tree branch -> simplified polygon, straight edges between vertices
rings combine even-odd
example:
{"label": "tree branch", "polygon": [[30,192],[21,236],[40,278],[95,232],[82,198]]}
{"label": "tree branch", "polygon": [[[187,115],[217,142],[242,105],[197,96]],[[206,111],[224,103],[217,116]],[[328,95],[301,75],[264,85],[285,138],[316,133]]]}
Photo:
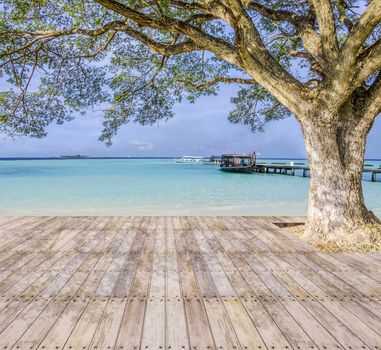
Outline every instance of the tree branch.
{"label": "tree branch", "polygon": [[[113,21],[100,28],[90,30],[79,28],[57,31],[40,31],[16,33],[20,36],[25,37],[35,37],[25,44],[13,50],[0,55],[0,59],[9,56],[19,53],[28,49],[38,42],[45,40],[44,44],[56,38],[64,36],[76,35],[99,36],[109,31],[114,31],[105,44],[98,48],[94,54],[84,55],[80,58],[93,58],[106,49],[115,36],[117,31],[126,33],[127,35],[149,47],[154,54],[168,55],[177,55],[182,53],[201,49],[200,47],[195,45],[190,39],[176,44],[167,44],[156,42],[148,36],[129,26],[125,22],[119,21]],[[18,58],[21,58],[26,55],[22,55]]]}
{"label": "tree branch", "polygon": [[194,10],[204,12],[206,11],[206,7],[204,6],[199,3],[191,2],[186,2],[179,0],[170,0],[170,4],[175,7],[178,8],[189,10]]}
{"label": "tree branch", "polygon": [[176,55],[187,52],[193,51],[200,50],[200,47],[190,40],[188,40],[175,44],[167,44],[159,43],[155,41],[146,35],[126,25],[123,30],[123,31],[136,40],[142,43],[151,49],[152,53],[157,54],[166,55],[164,56]]}
{"label": "tree branch", "polygon": [[369,76],[380,67],[381,61],[381,44],[377,43],[366,49],[361,53],[364,47],[364,43],[374,29],[381,21],[381,1],[372,0],[360,18],[353,27],[342,47],[334,68],[332,71],[332,77],[330,86],[331,96],[335,98],[335,103],[339,105],[352,94],[355,89],[362,85]]}
{"label": "tree branch", "polygon": [[361,68],[359,72],[356,81],[360,84],[378,69],[381,69],[381,39],[377,40],[372,46],[368,47],[361,56],[359,60],[359,64]]}
{"label": "tree branch", "polygon": [[291,56],[302,58],[306,60],[310,63],[311,70],[317,73],[322,77],[326,76],[324,71],[317,60],[316,59],[311,53],[307,52],[292,50],[291,49],[290,54]]}
{"label": "tree branch", "polygon": [[229,6],[235,19],[233,28],[236,34],[237,48],[246,71],[249,75],[273,94],[279,101],[290,109],[293,113],[298,114],[303,98],[305,87],[288,72],[281,65],[269,52],[263,42],[259,32],[240,0],[226,0]]}
{"label": "tree branch", "polygon": [[[220,58],[233,64],[236,66],[245,70],[257,81],[271,91],[282,103],[286,105],[295,113],[301,104],[304,86],[288,73],[271,55],[264,45],[258,32],[250,18],[244,9],[241,1],[235,0],[227,0],[226,5],[229,10],[223,19],[228,18],[228,23],[232,25],[238,39],[236,47],[197,28],[186,22],[170,18],[163,15],[158,18],[137,11],[115,0],[94,0],[99,4],[135,22],[140,26],[182,34],[189,38],[196,46],[203,50],[207,50],[213,53]],[[206,1],[204,7],[215,5],[219,10],[215,12],[223,11],[223,6],[220,2]],[[197,8],[201,11],[203,8]]]}
{"label": "tree branch", "polygon": [[369,90],[369,95],[365,104],[363,112],[363,118],[361,122],[364,125],[369,129],[370,129],[375,119],[381,112],[381,74],[380,72],[375,81]]}
{"label": "tree branch", "polygon": [[350,10],[350,8],[346,2],[346,0],[339,0],[336,5],[336,6],[338,9],[340,14],[339,21],[344,24],[348,31],[349,32],[351,31],[353,27],[353,23],[348,17],[345,13],[348,10]]}
{"label": "tree branch", "polygon": [[353,60],[357,55],[360,51],[365,41],[369,36],[373,30],[381,21],[381,2],[376,0],[372,0],[369,5],[361,17],[353,27],[346,40],[343,46],[342,52],[342,56],[347,60],[349,59]]}
{"label": "tree branch", "polygon": [[332,6],[330,0],[309,0],[316,14],[318,20],[318,24],[320,33],[322,46],[324,55],[329,61],[335,59],[338,55],[338,45],[334,17]]}
{"label": "tree branch", "polygon": [[156,18],[139,12],[129,7],[114,0],[95,0],[98,4],[135,22],[140,26],[161,30],[166,30],[175,33],[184,34],[198,46],[203,49],[207,49],[214,53],[219,57],[235,65],[239,65],[239,60],[234,48],[228,43],[207,33],[204,32],[190,24],[183,21],[177,20],[163,16],[160,18]]}
{"label": "tree branch", "polygon": [[225,83],[229,84],[233,83],[242,84],[248,84],[253,85],[251,84],[256,84],[256,81],[252,79],[234,78],[220,77],[216,77],[210,81],[203,84],[194,84],[191,82],[184,80],[178,80],[181,82],[185,84],[185,85],[194,89],[201,89],[199,90],[210,88],[210,87],[219,83]]}
{"label": "tree branch", "polygon": [[42,31],[36,31],[14,32],[15,36],[26,38],[34,38],[25,44],[13,50],[0,54],[0,59],[4,57],[13,55],[20,52],[28,49],[38,42],[45,39],[49,39],[49,41],[55,38],[68,35],[75,35],[79,34],[91,36],[99,36],[111,30],[120,30],[124,26],[124,22],[118,21],[113,21],[99,28],[90,30],[90,29],[75,28],[66,30],[56,31],[58,30]]}
{"label": "tree branch", "polygon": [[248,6],[250,8],[259,13],[263,16],[277,22],[282,21],[288,22],[295,25],[295,26],[299,26],[304,19],[302,16],[297,15],[294,13],[289,11],[279,10],[274,10],[254,1],[251,1]]}
{"label": "tree branch", "polygon": [[303,44],[304,48],[318,59],[322,59],[322,46],[321,39],[315,31],[313,27],[313,23],[316,16],[312,7],[310,9],[309,13],[305,16],[299,16],[294,13],[289,11],[279,10],[275,10],[253,1],[251,1],[248,6],[252,9],[257,12],[263,16],[272,20],[276,22],[280,22],[282,21],[287,22],[295,26],[295,27],[300,34]]}

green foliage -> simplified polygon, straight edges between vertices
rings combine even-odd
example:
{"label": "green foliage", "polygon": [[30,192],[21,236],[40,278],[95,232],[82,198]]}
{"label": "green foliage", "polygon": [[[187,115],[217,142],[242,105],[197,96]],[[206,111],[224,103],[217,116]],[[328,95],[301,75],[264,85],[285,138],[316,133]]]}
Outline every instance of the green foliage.
{"label": "green foliage", "polygon": [[264,130],[264,126],[270,121],[282,119],[290,116],[289,110],[283,106],[265,89],[259,85],[254,85],[248,88],[241,88],[238,92],[237,96],[231,99],[231,102],[235,105],[235,109],[229,114],[229,121],[233,123],[241,123],[250,127],[251,131],[255,132]]}
{"label": "green foliage", "polygon": [[[110,143],[120,126],[131,121],[146,125],[171,118],[173,106],[185,98],[192,102],[202,95],[217,94],[219,84],[208,84],[221,78],[236,77],[247,78],[244,72],[210,53],[202,51],[193,51],[174,56],[154,54],[145,46],[132,38],[127,32],[111,30],[89,35],[83,31],[98,29],[114,21],[121,21],[137,32],[164,46],[184,43],[188,38],[164,29],[158,30],[141,26],[90,0],[0,0],[0,76],[6,83],[0,93],[0,131],[9,135],[28,135],[34,137],[46,136],[46,126],[53,122],[61,123],[72,118],[75,112],[83,113],[92,108],[102,108],[105,114],[104,129],[101,140]],[[284,68],[302,82],[320,78],[316,71],[309,69],[309,63],[290,54],[291,50],[304,50],[295,26],[289,23],[270,20],[252,10],[247,10],[259,31],[268,50]],[[289,116],[290,112],[284,107],[267,91],[258,84],[241,88],[232,102],[235,107],[229,116],[230,122],[248,124],[253,131],[262,131],[267,122]],[[134,0],[118,0],[141,13],[170,22],[180,20],[226,43],[233,44],[236,40],[233,30],[226,23],[201,16],[199,12],[171,6],[171,0],[146,1]],[[295,2],[290,0],[260,0],[259,3],[272,9],[290,11],[299,16],[307,16],[309,12],[308,1]],[[350,9],[361,1],[346,0],[344,7],[338,0],[334,8],[340,41],[345,39],[347,31],[341,19],[345,15],[351,20],[356,20],[359,15]],[[56,35],[31,34],[37,32],[62,32]],[[64,31],[82,29],[81,33],[68,33]]]}

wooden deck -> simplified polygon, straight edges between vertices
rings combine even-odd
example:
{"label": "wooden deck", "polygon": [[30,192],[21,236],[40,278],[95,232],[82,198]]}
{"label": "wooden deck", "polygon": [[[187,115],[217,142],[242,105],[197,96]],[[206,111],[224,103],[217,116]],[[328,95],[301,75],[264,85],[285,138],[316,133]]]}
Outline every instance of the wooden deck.
{"label": "wooden deck", "polygon": [[303,218],[217,217],[0,217],[0,349],[34,349],[57,350],[112,349],[125,350],[148,349],[195,350],[220,349],[381,349],[381,254],[324,254],[286,233],[272,223],[298,222]]}

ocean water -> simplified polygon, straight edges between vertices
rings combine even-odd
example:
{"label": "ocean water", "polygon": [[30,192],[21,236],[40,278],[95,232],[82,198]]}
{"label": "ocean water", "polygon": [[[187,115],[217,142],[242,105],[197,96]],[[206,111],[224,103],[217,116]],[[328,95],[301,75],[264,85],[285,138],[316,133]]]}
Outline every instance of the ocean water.
{"label": "ocean water", "polygon": [[[180,164],[171,159],[96,159],[58,160],[0,160],[0,215],[302,215],[306,215],[309,183],[309,178],[303,178],[300,173],[295,177],[276,174],[230,174],[219,171],[217,165],[201,164]],[[366,203],[377,215],[381,216],[381,175],[376,183],[370,182],[370,174],[365,174],[363,186]],[[380,161],[369,160],[365,162],[376,167],[381,165]],[[261,161],[285,162],[285,160],[262,160]]]}

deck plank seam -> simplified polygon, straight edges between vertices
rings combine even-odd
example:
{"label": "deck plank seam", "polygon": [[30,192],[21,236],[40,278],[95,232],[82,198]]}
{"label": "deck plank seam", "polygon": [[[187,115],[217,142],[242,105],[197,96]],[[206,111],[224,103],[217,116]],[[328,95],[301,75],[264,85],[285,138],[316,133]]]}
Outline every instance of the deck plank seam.
{"label": "deck plank seam", "polygon": [[[247,314],[250,319],[252,320],[251,316],[247,309],[246,305],[242,302],[242,299],[238,294],[235,288],[232,286],[236,294],[235,296],[230,298],[225,296],[221,296],[219,292],[215,281],[212,276],[212,278],[213,282],[217,291],[218,295],[217,301],[222,303],[223,307],[228,318],[230,322],[230,325],[234,332],[237,341],[240,345],[242,349],[245,349],[244,345],[240,342],[237,332],[231,320],[227,309],[225,304],[222,300],[235,300],[239,299],[243,308]],[[204,229],[200,226],[200,231],[206,240],[206,244],[207,244],[209,248],[211,253],[214,254],[204,233]],[[263,337],[257,328],[254,323],[254,326],[262,340],[263,343],[268,350],[268,347]],[[227,276],[225,271],[221,265],[220,265],[222,270],[224,273],[226,278],[229,280],[228,276]],[[216,256],[217,262],[218,260]]]}
{"label": "deck plank seam", "polygon": [[[294,315],[291,314],[287,307],[282,303],[282,299],[280,298],[276,295],[274,295],[274,299],[281,304],[288,314],[299,326],[304,332],[305,334],[316,347],[319,347],[313,340],[306,331],[300,323],[295,319]],[[270,291],[271,291],[271,289],[263,278],[252,268],[252,270],[255,274]],[[252,267],[250,263],[249,261],[248,263],[246,256],[245,256],[235,247],[236,248],[236,252],[242,257],[247,264]],[[287,335],[283,333],[283,330],[282,332],[286,338],[291,344],[293,346],[292,342],[288,339]],[[242,243],[240,239],[240,238],[235,235],[235,239]],[[227,233],[222,233],[223,236],[227,235],[225,234]],[[263,303],[264,308],[266,304],[267,303]],[[250,248],[247,247],[247,248],[250,252]],[[225,237],[226,240],[229,237]],[[245,276],[244,275],[245,280],[247,280]],[[301,305],[304,309],[305,309],[303,305]],[[249,284],[250,285],[249,281],[247,281]],[[274,322],[277,322],[274,320],[273,318]]]}
{"label": "deck plank seam", "polygon": [[[20,311],[18,315],[14,318],[14,320],[27,308],[30,303],[27,304],[24,309]],[[49,282],[40,292],[41,293],[49,286]],[[17,343],[24,333],[29,329],[29,326],[25,331],[18,339],[16,342]],[[70,265],[71,261],[70,261],[63,267],[65,268]],[[63,288],[70,279],[68,279],[65,283],[60,290]],[[40,314],[46,309],[44,308],[41,312]],[[31,324],[39,317],[37,316],[36,318]],[[5,328],[1,333],[4,331],[5,331],[6,328]],[[59,292],[61,291],[57,291],[57,295]],[[101,242],[100,240],[99,245]],[[8,324],[7,328],[9,326]],[[54,277],[53,280],[55,279]],[[84,243],[85,245],[85,242]]]}
{"label": "deck plank seam", "polygon": [[[314,298],[311,300],[314,300],[320,304],[324,309],[342,324],[343,324],[345,328],[361,341],[366,344],[366,341],[365,341],[361,339],[354,333],[352,329],[348,328],[346,325],[341,322],[342,321],[335,316],[337,315],[332,314],[332,312],[327,309],[325,304],[321,302],[326,300],[319,298]],[[301,288],[306,289],[297,282],[293,277],[288,275],[291,279],[295,281],[295,283],[299,285]],[[317,286],[319,288],[321,287],[317,285],[307,277],[304,277],[307,279]],[[326,328],[321,322],[317,319],[318,322],[325,328]],[[334,301],[330,296],[328,300]],[[369,343],[367,346],[370,348],[374,347],[373,346],[369,346]],[[345,345],[341,344],[344,348],[345,348]],[[326,330],[330,333],[330,332],[327,328]],[[335,337],[335,336],[336,335],[332,334],[331,335]],[[340,342],[337,338],[336,340],[340,343]],[[339,301],[342,298],[338,298]],[[351,312],[351,309],[347,311]],[[311,312],[307,309],[307,311]],[[308,291],[305,292],[309,293]]]}
{"label": "deck plank seam", "polygon": [[[226,256],[236,268],[236,269],[240,274],[244,281],[247,283],[245,277],[236,265],[236,264],[231,258],[225,248],[215,234],[212,228],[209,228],[211,233],[216,241],[224,252]],[[263,309],[266,313],[268,317],[272,320],[273,324],[277,327],[279,331],[290,345],[291,347],[291,343],[288,340],[279,326],[275,321],[272,316],[262,302],[261,303]],[[253,318],[250,312],[247,308],[245,304],[246,303],[242,303],[244,308],[251,320],[254,322]],[[258,300],[259,300],[257,296],[254,291],[248,283],[248,285],[252,291],[252,295]],[[242,302],[242,299],[238,292],[237,294],[241,301]],[[261,333],[257,328],[257,330],[263,340]],[[267,348],[269,349],[269,346],[264,342]],[[229,276],[227,274],[227,278],[230,280]],[[258,327],[254,325],[256,328]],[[233,288],[235,288],[234,285]]]}
{"label": "deck plank seam", "polygon": [[[84,285],[88,279],[93,268],[95,267],[102,257],[100,255],[99,259],[94,262],[93,267],[89,270],[88,274],[84,277],[82,281],[77,287],[72,295],[65,299],[66,304],[62,310],[60,314],[54,321],[43,337],[40,342],[36,347],[36,349],[40,349],[46,338],[48,336],[55,325],[60,319],[70,303],[75,299],[78,292]],[[72,277],[66,281],[66,282],[57,293],[58,294],[65,288],[75,274],[75,273],[79,272],[81,266],[85,264],[92,253],[101,243],[102,245],[102,240],[101,239],[97,245],[94,248],[86,257],[72,275]],[[101,236],[103,235],[103,231],[99,231],[98,235]],[[87,244],[86,240],[83,240],[83,245]],[[89,295],[86,299],[90,300],[91,296]],[[66,343],[66,341],[61,348],[63,349]],[[115,232],[115,238],[119,232]],[[106,250],[108,246],[106,246],[105,249]]]}

